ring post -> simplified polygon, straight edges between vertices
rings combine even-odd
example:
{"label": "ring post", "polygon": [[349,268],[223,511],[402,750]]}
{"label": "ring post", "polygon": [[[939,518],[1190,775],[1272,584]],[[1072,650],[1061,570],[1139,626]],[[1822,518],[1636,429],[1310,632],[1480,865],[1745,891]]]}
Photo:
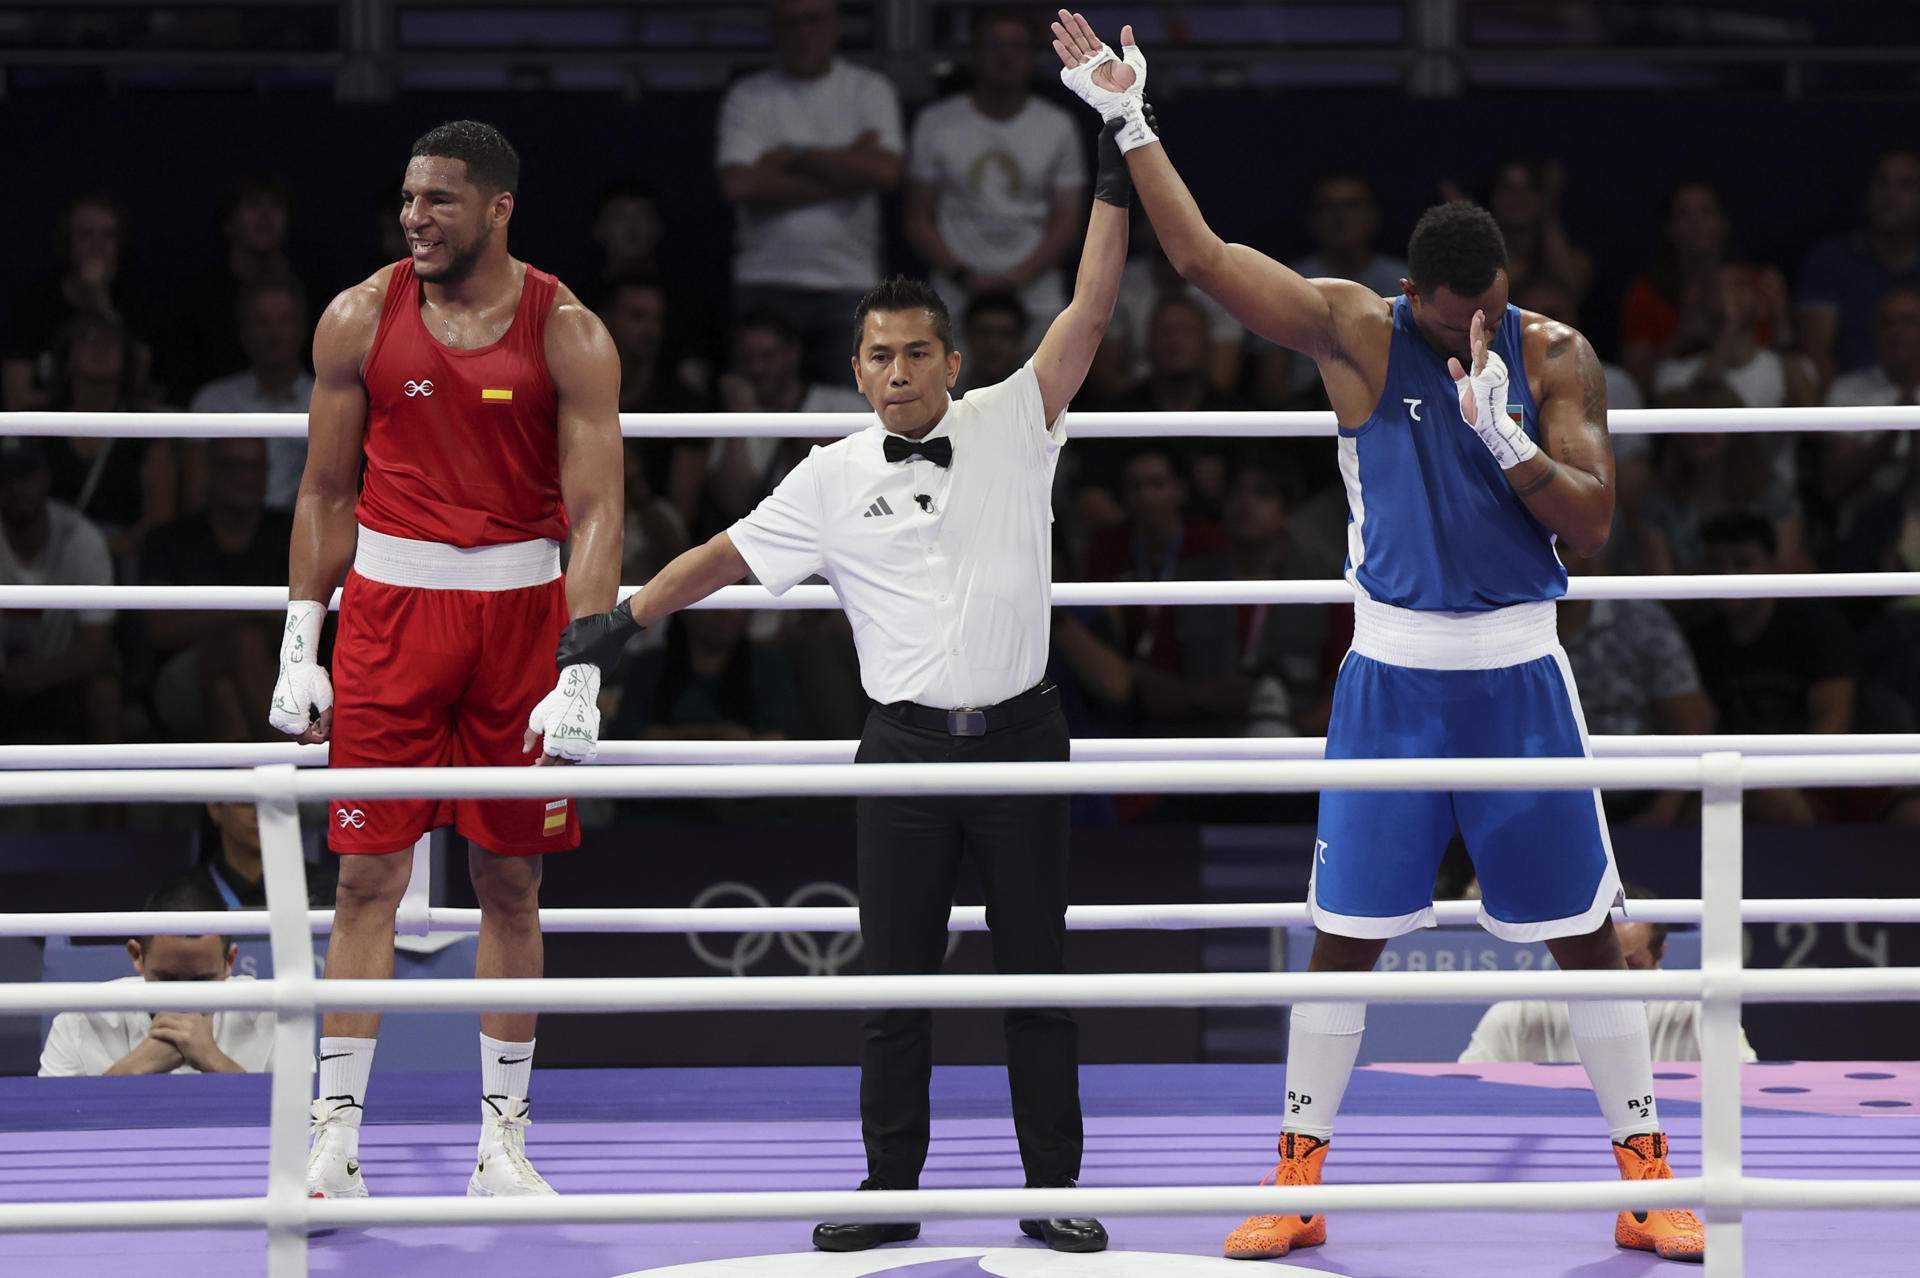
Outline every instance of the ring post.
{"label": "ring post", "polygon": [[268,1278],[307,1278],[307,1233],[309,1217],[305,1185],[306,1119],[310,1097],[315,1024],[314,953],[308,916],[306,882],[292,764],[254,768],[265,888],[268,906],[276,1014],[272,1064],[267,1212]]}
{"label": "ring post", "polygon": [[1702,1176],[1705,1187],[1707,1249],[1705,1271],[1712,1278],[1735,1278],[1743,1272],[1742,1101],[1740,1052],[1742,999],[1743,788],[1741,755],[1730,752],[1712,752],[1701,756],[1702,800]]}

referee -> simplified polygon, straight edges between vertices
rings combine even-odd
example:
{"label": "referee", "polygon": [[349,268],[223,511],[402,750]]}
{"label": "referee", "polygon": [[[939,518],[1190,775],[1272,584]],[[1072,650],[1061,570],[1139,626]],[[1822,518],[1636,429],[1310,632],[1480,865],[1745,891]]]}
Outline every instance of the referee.
{"label": "referee", "polygon": [[[950,398],[962,365],[946,304],[927,284],[895,276],[867,293],[856,310],[852,374],[878,419],[860,433],[813,451],[732,529],[677,558],[619,608],[570,634],[592,660],[617,647],[635,624],[648,625],[751,573],[775,595],[816,574],[831,584],[851,620],[864,690],[873,701],[856,759],[861,763],[1066,761],[1070,744],[1057,690],[1045,681],[1051,604],[1051,488],[1067,414],[1107,328],[1124,266],[1131,190],[1113,122],[1102,132],[1094,202],[1071,303],[1052,323],[1032,360],[1004,382]],[[947,919],[962,858],[974,861],[984,888],[997,969],[1015,974],[1063,972],[1069,821],[1067,796],[863,797],[857,804],[857,865],[862,939],[872,973],[936,973],[947,949]],[[1083,1138],[1077,1079],[1077,1026],[1066,1009],[1015,1009],[1004,1014],[1017,1143],[1029,1187],[1071,1187],[1080,1173]],[[915,1189],[928,1151],[931,1012],[891,1009],[868,1015],[862,1053],[861,1113],[869,1171],[861,1189]],[[823,1251],[855,1251],[919,1236],[918,1224],[820,1224],[812,1240]],[[1101,1251],[1108,1240],[1098,1220],[1022,1220],[1022,1231],[1059,1251]]]}

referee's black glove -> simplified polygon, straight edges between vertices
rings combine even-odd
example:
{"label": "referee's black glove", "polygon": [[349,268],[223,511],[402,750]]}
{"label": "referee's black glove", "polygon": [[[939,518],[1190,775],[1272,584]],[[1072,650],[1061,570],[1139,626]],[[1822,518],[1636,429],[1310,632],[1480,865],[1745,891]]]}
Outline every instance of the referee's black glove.
{"label": "referee's black glove", "polygon": [[556,653],[556,668],[562,670],[574,664],[592,664],[605,676],[610,676],[617,665],[627,642],[644,629],[632,616],[628,600],[622,602],[609,612],[581,617],[571,622],[563,632]]}
{"label": "referee's black glove", "polygon": [[[1105,123],[1098,137],[1096,175],[1093,193],[1095,199],[1123,209],[1131,208],[1133,188],[1128,168],[1117,140],[1119,133],[1128,126],[1125,117],[1117,117]],[[1159,128],[1150,104],[1142,101],[1141,112],[1148,128],[1158,135]]]}

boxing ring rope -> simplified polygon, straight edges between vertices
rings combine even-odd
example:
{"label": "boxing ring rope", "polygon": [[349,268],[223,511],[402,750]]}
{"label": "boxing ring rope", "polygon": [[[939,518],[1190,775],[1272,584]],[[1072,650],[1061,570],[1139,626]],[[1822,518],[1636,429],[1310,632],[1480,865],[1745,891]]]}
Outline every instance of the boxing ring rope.
{"label": "boxing ring rope", "polygon": [[[306,433],[305,413],[81,412],[0,412],[0,434],[64,437],[171,438],[302,438]],[[1613,410],[1607,416],[1611,434],[1824,432],[1920,429],[1920,406]],[[1329,437],[1335,434],[1335,415],[1323,411],[1069,412],[1071,439],[1190,437]],[[707,413],[621,413],[622,434],[629,437],[680,438],[751,437],[778,438],[823,438],[848,435],[874,424],[869,412],[795,413],[768,415],[711,412]]]}
{"label": "boxing ring rope", "polygon": [[[254,1007],[276,1012],[268,1187],[265,1197],[144,1203],[0,1205],[0,1229],[267,1228],[270,1278],[304,1278],[308,1227],[764,1219],[910,1220],[988,1215],[1197,1214],[1333,1210],[1610,1211],[1703,1203],[1709,1241],[1707,1275],[1742,1273],[1742,1212],[1755,1209],[1900,1208],[1920,1204],[1920,1180],[1857,1182],[1744,1178],[1740,1145],[1739,1014],[1743,1001],[1920,1000],[1920,969],[1743,970],[1741,918],[1881,912],[1903,922],[1915,901],[1741,901],[1744,788],[1912,784],[1920,779],[1920,753],[1890,739],[1840,755],[1834,738],[1776,758],[1743,758],[1729,738],[1695,738],[1671,748],[1709,750],[1696,757],[1648,757],[1647,739],[1597,759],[1320,761],[1315,740],[1199,745],[1165,763],[1141,761],[1162,743],[1131,743],[1093,761],[1035,765],[919,765],[771,764],[638,751],[617,763],[568,773],[566,789],[582,797],[746,797],[891,793],[1212,793],[1326,789],[1664,789],[1702,792],[1702,900],[1634,904],[1637,919],[1669,911],[1703,925],[1699,972],[1226,973],[1065,977],[621,978],[539,981],[327,982],[313,978],[312,931],[330,919],[306,908],[298,804],[327,797],[328,778],[279,761],[246,771],[133,768],[94,774],[18,767],[0,773],[0,803],[251,800],[258,806],[275,978],[241,987],[197,985],[158,991],[73,984],[0,987],[0,1011]],[[305,1123],[315,1016],[318,1008],[636,1010],[806,1007],[1263,1004],[1309,1001],[1464,1001],[1551,997],[1701,999],[1703,1175],[1674,1182],[1327,1186],[1288,1188],[993,1190],[579,1196],[536,1200],[307,1200],[304,1189]],[[1920,595],[1920,574],[1775,574],[1757,577],[1576,578],[1572,599]],[[1609,415],[1615,434],[1920,429],[1920,407],[1855,409],[1643,410]],[[0,434],[132,437],[301,437],[305,414],[3,414]],[[1351,588],[1341,581],[1058,584],[1058,604],[1345,603]],[[1074,437],[1325,436],[1334,433],[1331,413],[1084,414],[1071,418]],[[276,588],[1,587],[0,608],[280,609],[287,595]],[[545,797],[554,779],[523,769],[357,770],[353,789],[365,797]],[[728,414],[623,415],[623,434],[658,437],[828,437],[867,428],[869,413],[754,418]],[[1081,926],[1270,926],[1304,908],[1291,904],[1222,907],[1076,907]],[[802,917],[822,930],[846,911],[552,911],[556,922],[687,931],[686,914],[768,931]],[[799,587],[777,601],[757,587],[728,587],[704,606],[757,609],[835,607],[827,587]],[[13,915],[0,923],[42,936],[78,917]],[[201,765],[258,760],[196,747]],[[782,743],[812,760],[843,743]],[[1443,920],[1478,907],[1451,902],[1437,908]],[[188,761],[154,747],[139,762]],[[466,926],[468,912],[438,911],[447,926]],[[119,930],[142,915],[103,916]]]}
{"label": "boxing ring rope", "polygon": [[[1920,1203],[1920,1182],[1750,1181],[1742,1175],[1738,1049],[1740,1008],[1745,1000],[1920,1000],[1920,968],[1744,972],[1740,946],[1743,789],[1782,785],[1898,784],[1920,781],[1920,755],[1746,759],[1727,751],[1686,759],[1377,760],[994,765],[611,766],[568,773],[569,788],[604,794],[1108,793],[1377,789],[1647,788],[1702,791],[1702,968],[1697,972],[1274,973],[796,978],[603,978],[543,980],[335,982],[315,980],[297,803],[324,796],[336,779],[283,764],[238,771],[11,772],[0,776],[0,803],[43,802],[49,795],[90,801],[252,799],[259,805],[275,976],[267,981],[150,990],[76,983],[0,988],[0,1013],[89,1008],[268,1008],[276,1012],[268,1194],[264,1197],[139,1205],[78,1203],[0,1207],[0,1230],[165,1227],[267,1228],[270,1278],[304,1277],[309,1226],[628,1222],[671,1218],[904,1220],[953,1216],[1353,1210],[1616,1210],[1703,1203],[1709,1237],[1707,1274],[1742,1273],[1742,1212],[1776,1207],[1897,1208]],[[1162,1190],[1003,1190],[598,1196],[482,1203],[444,1199],[317,1201],[304,1198],[304,1133],[315,1014],[318,1007],[616,1011],[818,1007],[1079,1005],[1124,1006],[1321,1001],[1465,1001],[1549,995],[1559,998],[1701,999],[1703,1175],[1674,1182],[1351,1186]],[[554,779],[527,769],[356,770],[355,791],[370,797],[535,797]]]}

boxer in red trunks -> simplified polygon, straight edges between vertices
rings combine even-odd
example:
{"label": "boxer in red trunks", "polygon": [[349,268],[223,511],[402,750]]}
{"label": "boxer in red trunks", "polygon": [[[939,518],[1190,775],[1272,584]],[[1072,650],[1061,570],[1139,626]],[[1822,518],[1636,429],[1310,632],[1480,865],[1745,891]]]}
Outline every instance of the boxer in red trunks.
{"label": "boxer in red trunks", "polygon": [[[581,762],[597,742],[601,645],[590,653],[572,639],[614,603],[621,560],[623,467],[618,420],[618,356],[604,325],[557,279],[508,255],[519,160],[493,127],[463,120],[432,129],[413,146],[399,210],[412,255],[337,296],[317,324],[307,460],[295,511],[287,621],[270,720],[306,742],[331,741],[332,768]],[[411,873],[409,850],[427,830],[450,824],[470,841],[469,870],[482,911],[476,977],[541,977],[544,963],[537,903],[543,853],[578,847],[578,820],[567,800],[333,800],[329,844],[342,858],[327,978],[391,978],[396,910]],[[525,1156],[534,1013],[482,1014],[483,1127],[470,1196],[552,1194]],[[379,1020],[378,1013],[325,1013],[307,1188],[314,1197],[365,1197],[357,1140]],[[333,661],[338,700],[317,651],[328,598],[346,575]],[[560,543],[571,538],[567,572],[561,574]]]}

